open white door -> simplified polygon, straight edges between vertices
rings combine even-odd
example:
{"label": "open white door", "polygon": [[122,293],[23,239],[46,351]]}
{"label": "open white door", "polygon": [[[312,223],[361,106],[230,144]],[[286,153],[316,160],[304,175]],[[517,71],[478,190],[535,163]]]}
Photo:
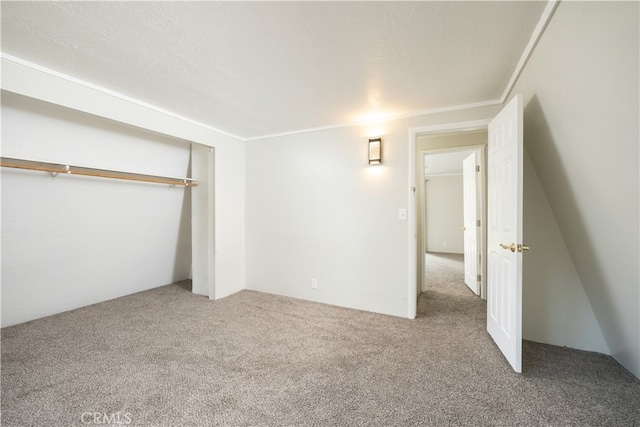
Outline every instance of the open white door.
{"label": "open white door", "polygon": [[523,177],[523,118],[522,95],[517,94],[490,123],[488,129],[488,236],[487,240],[488,264],[487,330],[516,372],[522,372],[522,250],[526,248],[522,246],[523,225],[522,199]]}
{"label": "open white door", "polygon": [[478,192],[476,175],[478,163],[477,158],[477,153],[475,152],[463,160],[463,209],[464,225],[463,229],[464,241],[464,259],[465,283],[476,295],[480,295],[480,282],[478,278],[479,271],[478,242],[477,236],[479,227],[478,218],[477,194]]}

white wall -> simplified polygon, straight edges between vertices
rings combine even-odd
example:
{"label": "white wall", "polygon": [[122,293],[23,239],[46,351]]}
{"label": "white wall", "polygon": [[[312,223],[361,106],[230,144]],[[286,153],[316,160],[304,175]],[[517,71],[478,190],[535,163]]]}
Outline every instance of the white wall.
{"label": "white wall", "polygon": [[[6,91],[38,99],[86,113],[115,121],[154,133],[161,134],[214,147],[216,152],[215,177],[215,227],[216,267],[215,271],[216,299],[244,289],[244,144],[239,140],[202,125],[186,120],[150,106],[74,80],[50,71],[14,63],[2,58],[2,88]],[[3,261],[7,257],[6,248],[2,251]],[[1,301],[6,307],[5,294]],[[131,150],[136,150],[133,143]]]}
{"label": "white wall", "polygon": [[[410,256],[415,261],[416,253],[409,253],[408,221],[398,221],[398,209],[409,207],[409,195],[415,197],[409,188],[409,128],[492,117],[497,107],[485,107],[392,121],[385,123],[332,129],[248,142],[246,146],[246,208],[247,288],[267,292],[399,316],[408,317],[408,289]],[[383,139],[383,165],[370,167],[367,162],[367,138],[375,128],[380,128]],[[310,289],[310,278],[318,278],[318,290]]]}
{"label": "white wall", "polygon": [[461,174],[452,176],[436,176],[427,178],[425,186],[426,252],[436,252],[464,254],[464,236],[461,228],[464,223],[463,198],[463,178]]}
{"label": "white wall", "polygon": [[524,339],[532,341],[609,354],[609,350],[599,325],[561,234],[529,156],[525,153],[524,160],[523,189],[524,193],[523,208],[523,241],[532,248],[523,254],[523,313],[522,326]]}
{"label": "white wall", "polygon": [[523,93],[525,98],[525,145],[578,276],[612,355],[636,376],[640,377],[640,317],[639,148],[639,6],[638,2],[561,2],[549,25],[516,84],[513,93]]}
{"label": "white wall", "polygon": [[[189,273],[191,257],[189,190],[181,187],[60,174],[53,179],[48,173],[2,168],[2,324],[6,326],[185,279]],[[168,176],[187,176],[190,146],[182,141],[145,132],[55,105],[9,93],[2,93],[2,156]]]}

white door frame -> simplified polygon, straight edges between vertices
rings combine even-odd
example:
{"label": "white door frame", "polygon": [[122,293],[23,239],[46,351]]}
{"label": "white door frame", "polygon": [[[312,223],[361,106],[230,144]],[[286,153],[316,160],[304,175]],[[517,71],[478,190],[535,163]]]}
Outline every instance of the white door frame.
{"label": "white door frame", "polygon": [[[474,130],[480,130],[487,129],[491,118],[471,121],[460,122],[426,126],[415,127],[409,129],[409,163],[408,167],[409,175],[409,227],[408,234],[409,238],[408,289],[407,299],[408,303],[408,318],[412,319],[416,318],[418,291],[418,267],[424,276],[424,254],[422,258],[418,252],[416,189],[416,162],[417,150],[416,152],[417,138],[420,135],[433,135],[445,133],[466,132]],[[483,284],[486,283],[483,276]],[[487,292],[483,290],[485,296]]]}
{"label": "white door frame", "polygon": [[191,215],[192,239],[192,293],[207,296],[211,299],[215,299],[215,170],[215,151],[213,147],[192,143],[191,152],[191,171],[192,177],[197,179],[198,185],[191,188],[191,200],[192,204]]}

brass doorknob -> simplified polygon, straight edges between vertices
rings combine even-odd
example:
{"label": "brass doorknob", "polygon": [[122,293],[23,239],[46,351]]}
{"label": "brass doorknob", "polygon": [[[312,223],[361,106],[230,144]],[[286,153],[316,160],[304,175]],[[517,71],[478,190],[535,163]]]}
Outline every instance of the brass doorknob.
{"label": "brass doorknob", "polygon": [[508,249],[512,251],[513,252],[515,252],[516,248],[516,244],[514,243],[513,243],[509,245],[504,244],[500,243],[500,247],[504,249]]}
{"label": "brass doorknob", "polygon": [[509,245],[504,244],[500,243],[500,247],[504,249],[508,249],[514,252],[518,251],[518,253],[522,253],[523,251],[528,250],[531,248],[522,244],[518,244],[512,243]]}

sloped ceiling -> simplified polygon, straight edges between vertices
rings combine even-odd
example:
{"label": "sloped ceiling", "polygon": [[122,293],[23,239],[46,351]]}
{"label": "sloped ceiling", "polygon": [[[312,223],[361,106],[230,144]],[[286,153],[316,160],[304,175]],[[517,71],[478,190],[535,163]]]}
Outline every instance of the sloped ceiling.
{"label": "sloped ceiling", "polygon": [[120,93],[244,139],[358,122],[375,117],[402,116],[463,105],[493,102],[502,97],[546,5],[546,1],[518,2],[81,2],[2,2],[2,51],[5,57],[29,62]]}

